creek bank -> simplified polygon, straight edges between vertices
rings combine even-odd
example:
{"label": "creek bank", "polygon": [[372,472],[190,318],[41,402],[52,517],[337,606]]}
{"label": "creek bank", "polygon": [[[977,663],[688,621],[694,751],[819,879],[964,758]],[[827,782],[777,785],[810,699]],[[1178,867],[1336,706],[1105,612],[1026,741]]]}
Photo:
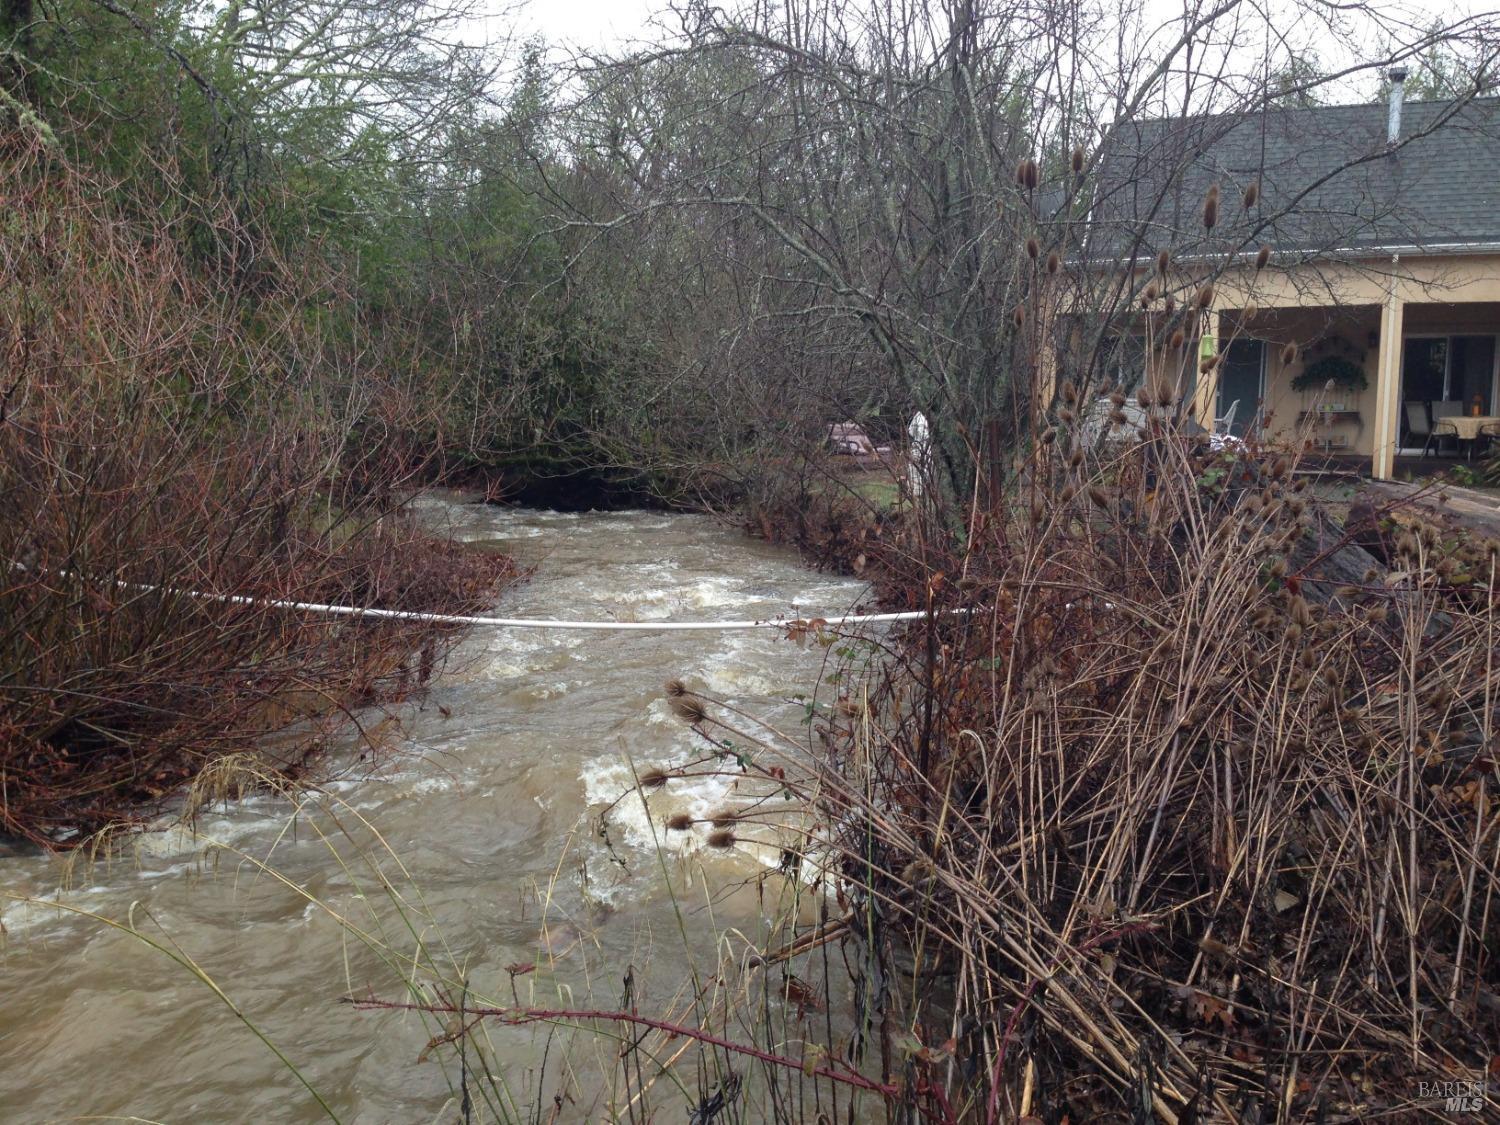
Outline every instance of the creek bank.
{"label": "creek bank", "polygon": [[[0,732],[0,776],[7,797],[0,811],[0,841],[52,850],[70,850],[106,830],[144,826],[173,808],[190,813],[200,797],[268,785],[293,784],[316,772],[318,759],[353,710],[391,706],[423,690],[460,632],[451,627],[403,620],[356,620],[285,609],[278,599],[457,615],[481,611],[520,571],[508,555],[474,550],[423,530],[400,513],[359,522],[347,535],[320,534],[298,524],[265,541],[264,554],[283,566],[232,570],[218,590],[202,578],[168,576],[123,598],[116,582],[80,574],[49,580],[56,568],[40,567],[4,592],[15,619],[45,623],[30,661],[18,664],[0,698],[10,720]],[[182,588],[211,590],[224,597],[181,594]]]}

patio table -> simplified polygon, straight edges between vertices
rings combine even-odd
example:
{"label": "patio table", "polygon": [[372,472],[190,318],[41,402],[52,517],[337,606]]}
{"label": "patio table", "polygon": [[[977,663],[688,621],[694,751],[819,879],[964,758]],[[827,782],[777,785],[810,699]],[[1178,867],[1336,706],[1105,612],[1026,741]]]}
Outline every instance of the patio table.
{"label": "patio table", "polygon": [[1482,428],[1486,426],[1500,427],[1500,416],[1478,416],[1458,415],[1434,419],[1435,427],[1452,427],[1460,442],[1467,443],[1469,459],[1472,459],[1474,448],[1480,438]]}

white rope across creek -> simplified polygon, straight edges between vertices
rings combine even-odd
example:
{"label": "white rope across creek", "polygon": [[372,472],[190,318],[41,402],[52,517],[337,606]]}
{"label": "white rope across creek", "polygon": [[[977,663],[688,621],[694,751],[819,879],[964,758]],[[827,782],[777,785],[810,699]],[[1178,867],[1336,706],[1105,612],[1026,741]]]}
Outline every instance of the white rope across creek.
{"label": "white rope across creek", "polygon": [[[513,618],[444,614],[220,594],[114,580],[117,587],[145,592],[162,592],[209,601],[345,617],[408,621],[429,624],[501,628],[588,631],[738,631],[767,628],[787,630],[837,627],[852,624],[882,624],[923,619],[931,615],[926,611],[912,611],[820,617],[776,618],[693,622],[652,622],[586,621],[538,618]],[[12,568],[24,571],[29,568],[18,562],[11,562]],[[73,576],[68,570],[53,572],[65,577]]]}
{"label": "white rope across creek", "polygon": [[716,621],[660,622],[587,621],[534,618],[509,618],[442,614],[278,600],[257,599],[238,595],[218,595],[188,591],[189,596],[240,604],[341,616],[402,620],[424,623],[503,628],[604,631],[735,631],[757,629],[829,628],[851,624],[880,624],[923,619],[930,616],[927,610],[869,614],[851,614],[829,618],[813,617]]}
{"label": "white rope across creek", "polygon": [[[411,621],[426,624],[503,628],[588,631],[738,631],[767,628],[784,630],[840,627],[851,624],[883,624],[924,619],[932,615],[927,611],[909,611],[824,617],[773,618],[696,622],[669,622],[580,621],[563,619],[517,618],[444,614],[307,602],[195,591],[115,579],[113,583],[116,587],[144,592],[163,592],[202,600],[345,617]],[[11,568],[23,571],[30,569],[24,563],[12,561]],[[51,572],[63,577],[75,577],[68,569]],[[947,612],[961,613],[966,611],[959,609]]]}

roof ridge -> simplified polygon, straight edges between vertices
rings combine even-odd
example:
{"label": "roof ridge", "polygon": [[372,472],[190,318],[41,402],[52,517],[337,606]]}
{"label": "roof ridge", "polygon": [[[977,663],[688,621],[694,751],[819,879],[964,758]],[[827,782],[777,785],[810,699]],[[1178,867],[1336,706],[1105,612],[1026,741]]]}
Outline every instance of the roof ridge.
{"label": "roof ridge", "polygon": [[[1183,115],[1129,118],[1113,123],[1110,128],[1116,128],[1123,124],[1150,125],[1255,117],[1270,113],[1285,114],[1325,114],[1335,112],[1386,110],[1388,102],[1376,100],[1352,103],[1330,103],[1307,106],[1264,105],[1259,107],[1218,111],[1206,111]],[[1500,93],[1480,95],[1464,99],[1453,98],[1418,100],[1405,100],[1405,109],[1434,106],[1452,106],[1462,101],[1465,105],[1490,104],[1500,107]]]}

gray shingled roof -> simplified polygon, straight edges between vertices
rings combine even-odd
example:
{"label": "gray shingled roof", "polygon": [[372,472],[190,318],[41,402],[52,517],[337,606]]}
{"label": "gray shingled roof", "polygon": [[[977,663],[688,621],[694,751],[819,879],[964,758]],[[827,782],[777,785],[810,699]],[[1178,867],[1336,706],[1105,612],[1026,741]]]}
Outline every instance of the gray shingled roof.
{"label": "gray shingled roof", "polygon": [[[1164,247],[1182,253],[1215,251],[1246,240],[1304,254],[1397,247],[1443,252],[1483,244],[1500,244],[1500,98],[1405,104],[1400,146],[1386,145],[1388,104],[1267,109],[1261,112],[1132,122],[1116,127],[1107,138],[1097,185],[1088,251],[1095,260],[1153,256]],[[1212,182],[1221,188],[1220,223],[1207,239],[1201,221],[1203,197]],[[1242,206],[1243,189],[1254,180],[1260,183],[1260,201],[1247,213]]]}

